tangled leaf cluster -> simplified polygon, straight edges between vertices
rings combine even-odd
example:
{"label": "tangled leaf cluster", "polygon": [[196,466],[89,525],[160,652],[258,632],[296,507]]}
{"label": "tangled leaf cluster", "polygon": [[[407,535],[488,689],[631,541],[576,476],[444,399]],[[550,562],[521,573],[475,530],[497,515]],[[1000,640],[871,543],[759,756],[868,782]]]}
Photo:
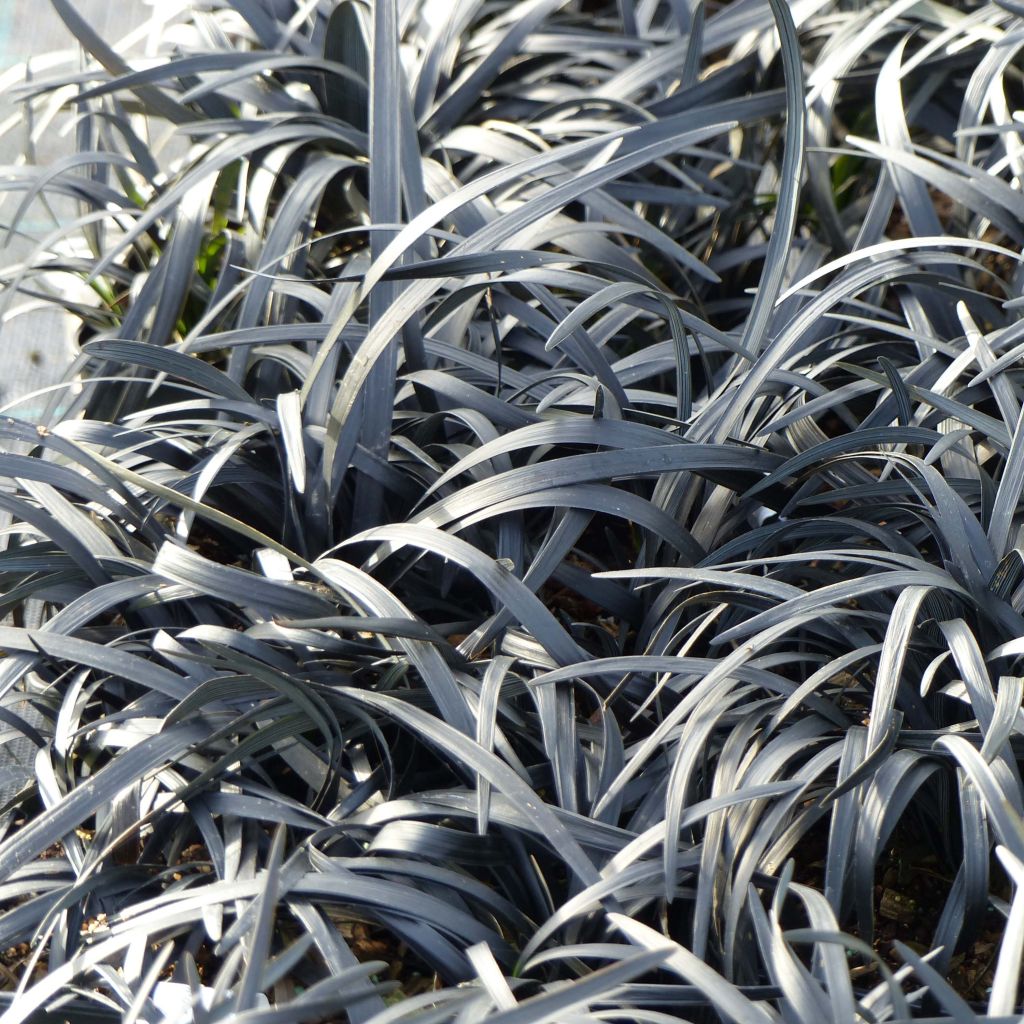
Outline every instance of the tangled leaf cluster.
{"label": "tangled leaf cluster", "polygon": [[[50,0],[81,43],[76,56],[30,64],[17,87],[0,182],[6,231],[32,240],[31,254],[0,273],[7,316],[27,297],[73,320],[81,352],[63,384],[9,405],[0,421],[0,965],[10,983],[0,1022],[19,1024],[48,1006],[67,1020],[157,1021],[168,980],[186,984],[196,1022],[733,1022],[1016,1021],[1024,960],[1024,509],[1024,274],[1024,9],[1016,1],[834,0],[218,0],[158,5],[134,49],[100,39],[70,0]],[[37,164],[34,147],[65,126],[71,154]]]}

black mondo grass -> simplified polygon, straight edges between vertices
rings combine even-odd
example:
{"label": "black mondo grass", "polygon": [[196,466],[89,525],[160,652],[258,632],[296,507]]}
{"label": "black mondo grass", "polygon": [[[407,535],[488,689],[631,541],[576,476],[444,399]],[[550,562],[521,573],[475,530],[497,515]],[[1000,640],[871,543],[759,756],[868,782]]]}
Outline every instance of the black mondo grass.
{"label": "black mondo grass", "polygon": [[[170,997],[196,1022],[780,1022],[1015,1021],[1024,1010],[1024,509],[1022,7],[1016,3],[622,0],[209,0],[154,10],[142,51],[101,39],[71,0],[50,0],[81,46],[4,79],[21,113],[6,123],[2,229],[31,253],[2,269],[4,318],[40,304],[73,322],[79,355],[64,382],[10,403],[0,417],[0,1021],[172,1020]],[[63,132],[69,152],[38,159],[39,142]]]}

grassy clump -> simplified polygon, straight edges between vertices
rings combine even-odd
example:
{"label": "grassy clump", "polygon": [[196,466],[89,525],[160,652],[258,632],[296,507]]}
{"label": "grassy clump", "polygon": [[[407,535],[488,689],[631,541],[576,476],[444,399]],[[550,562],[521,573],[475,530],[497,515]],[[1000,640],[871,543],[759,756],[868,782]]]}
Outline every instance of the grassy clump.
{"label": "grassy clump", "polygon": [[1024,927],[1024,787],[1021,782],[1024,604],[1022,377],[1019,14],[1014,4],[504,2],[197,3],[165,17],[155,52],[125,58],[93,35],[65,0],[52,0],[88,53],[84,64],[25,75],[11,144],[72,124],[74,154],[45,166],[11,165],[2,177],[10,232],[51,214],[32,256],[3,272],[7,290],[63,309],[76,321],[82,354],[38,415],[15,403],[1,422],[0,739],[9,754],[0,846],[0,942],[12,1024],[69,995],[62,1016],[157,1020],[150,998],[168,977],[191,984],[198,1020],[556,1021],[1008,1019],[1019,1010]]}

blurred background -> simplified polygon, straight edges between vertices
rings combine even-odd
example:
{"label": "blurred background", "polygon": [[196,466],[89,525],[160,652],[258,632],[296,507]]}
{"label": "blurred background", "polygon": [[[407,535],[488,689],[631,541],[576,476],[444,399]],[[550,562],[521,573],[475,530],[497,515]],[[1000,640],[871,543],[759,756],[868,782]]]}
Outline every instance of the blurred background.
{"label": "blurred background", "polygon": [[[30,302],[21,296],[6,307],[0,326],[0,409],[19,398],[54,383],[61,378],[75,352],[74,340],[64,316],[50,303],[45,311],[33,308]],[[69,31],[48,0],[0,0],[0,120],[5,130],[1,138],[7,153],[0,154],[0,163],[7,163],[31,131],[11,91],[19,76],[15,69],[27,60],[37,78],[46,78],[48,61],[40,56],[78,49]],[[143,22],[151,11],[149,0],[125,0],[115,3],[104,0],[73,0],[75,8],[107,39],[119,39]],[[5,267],[30,257],[35,245],[23,235],[43,236],[54,229],[53,219],[42,219],[38,203],[24,220],[21,233],[11,236],[7,229],[18,199],[12,195],[0,211],[0,261]],[[66,137],[52,131],[43,133],[35,140],[38,162],[50,162],[68,148]],[[4,413],[32,420],[42,405],[29,397]],[[53,211],[57,217],[74,214],[73,207],[63,210],[54,202]]]}

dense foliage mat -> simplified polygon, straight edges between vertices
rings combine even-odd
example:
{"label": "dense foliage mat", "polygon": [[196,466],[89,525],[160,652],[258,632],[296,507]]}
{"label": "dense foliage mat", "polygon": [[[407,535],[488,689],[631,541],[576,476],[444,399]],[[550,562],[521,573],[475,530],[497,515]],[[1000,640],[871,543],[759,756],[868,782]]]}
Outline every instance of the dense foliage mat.
{"label": "dense foliage mat", "polygon": [[[1024,295],[1019,253],[1024,236],[1024,8],[1017,3],[625,0],[216,0],[155,6],[152,23],[123,48],[99,38],[69,0],[50,0],[81,44],[77,53],[34,60],[8,92],[22,107],[5,127],[4,230],[36,239],[32,257],[3,271],[3,311],[60,306],[76,324],[82,352],[64,384],[5,409],[0,425],[0,745],[0,947],[9,1024],[65,999],[60,1019],[159,1020],[151,998],[169,977],[190,987],[197,1021],[558,1022],[1016,1020],[1024,956],[1024,540]],[[70,153],[36,164],[36,146],[65,130]]]}

